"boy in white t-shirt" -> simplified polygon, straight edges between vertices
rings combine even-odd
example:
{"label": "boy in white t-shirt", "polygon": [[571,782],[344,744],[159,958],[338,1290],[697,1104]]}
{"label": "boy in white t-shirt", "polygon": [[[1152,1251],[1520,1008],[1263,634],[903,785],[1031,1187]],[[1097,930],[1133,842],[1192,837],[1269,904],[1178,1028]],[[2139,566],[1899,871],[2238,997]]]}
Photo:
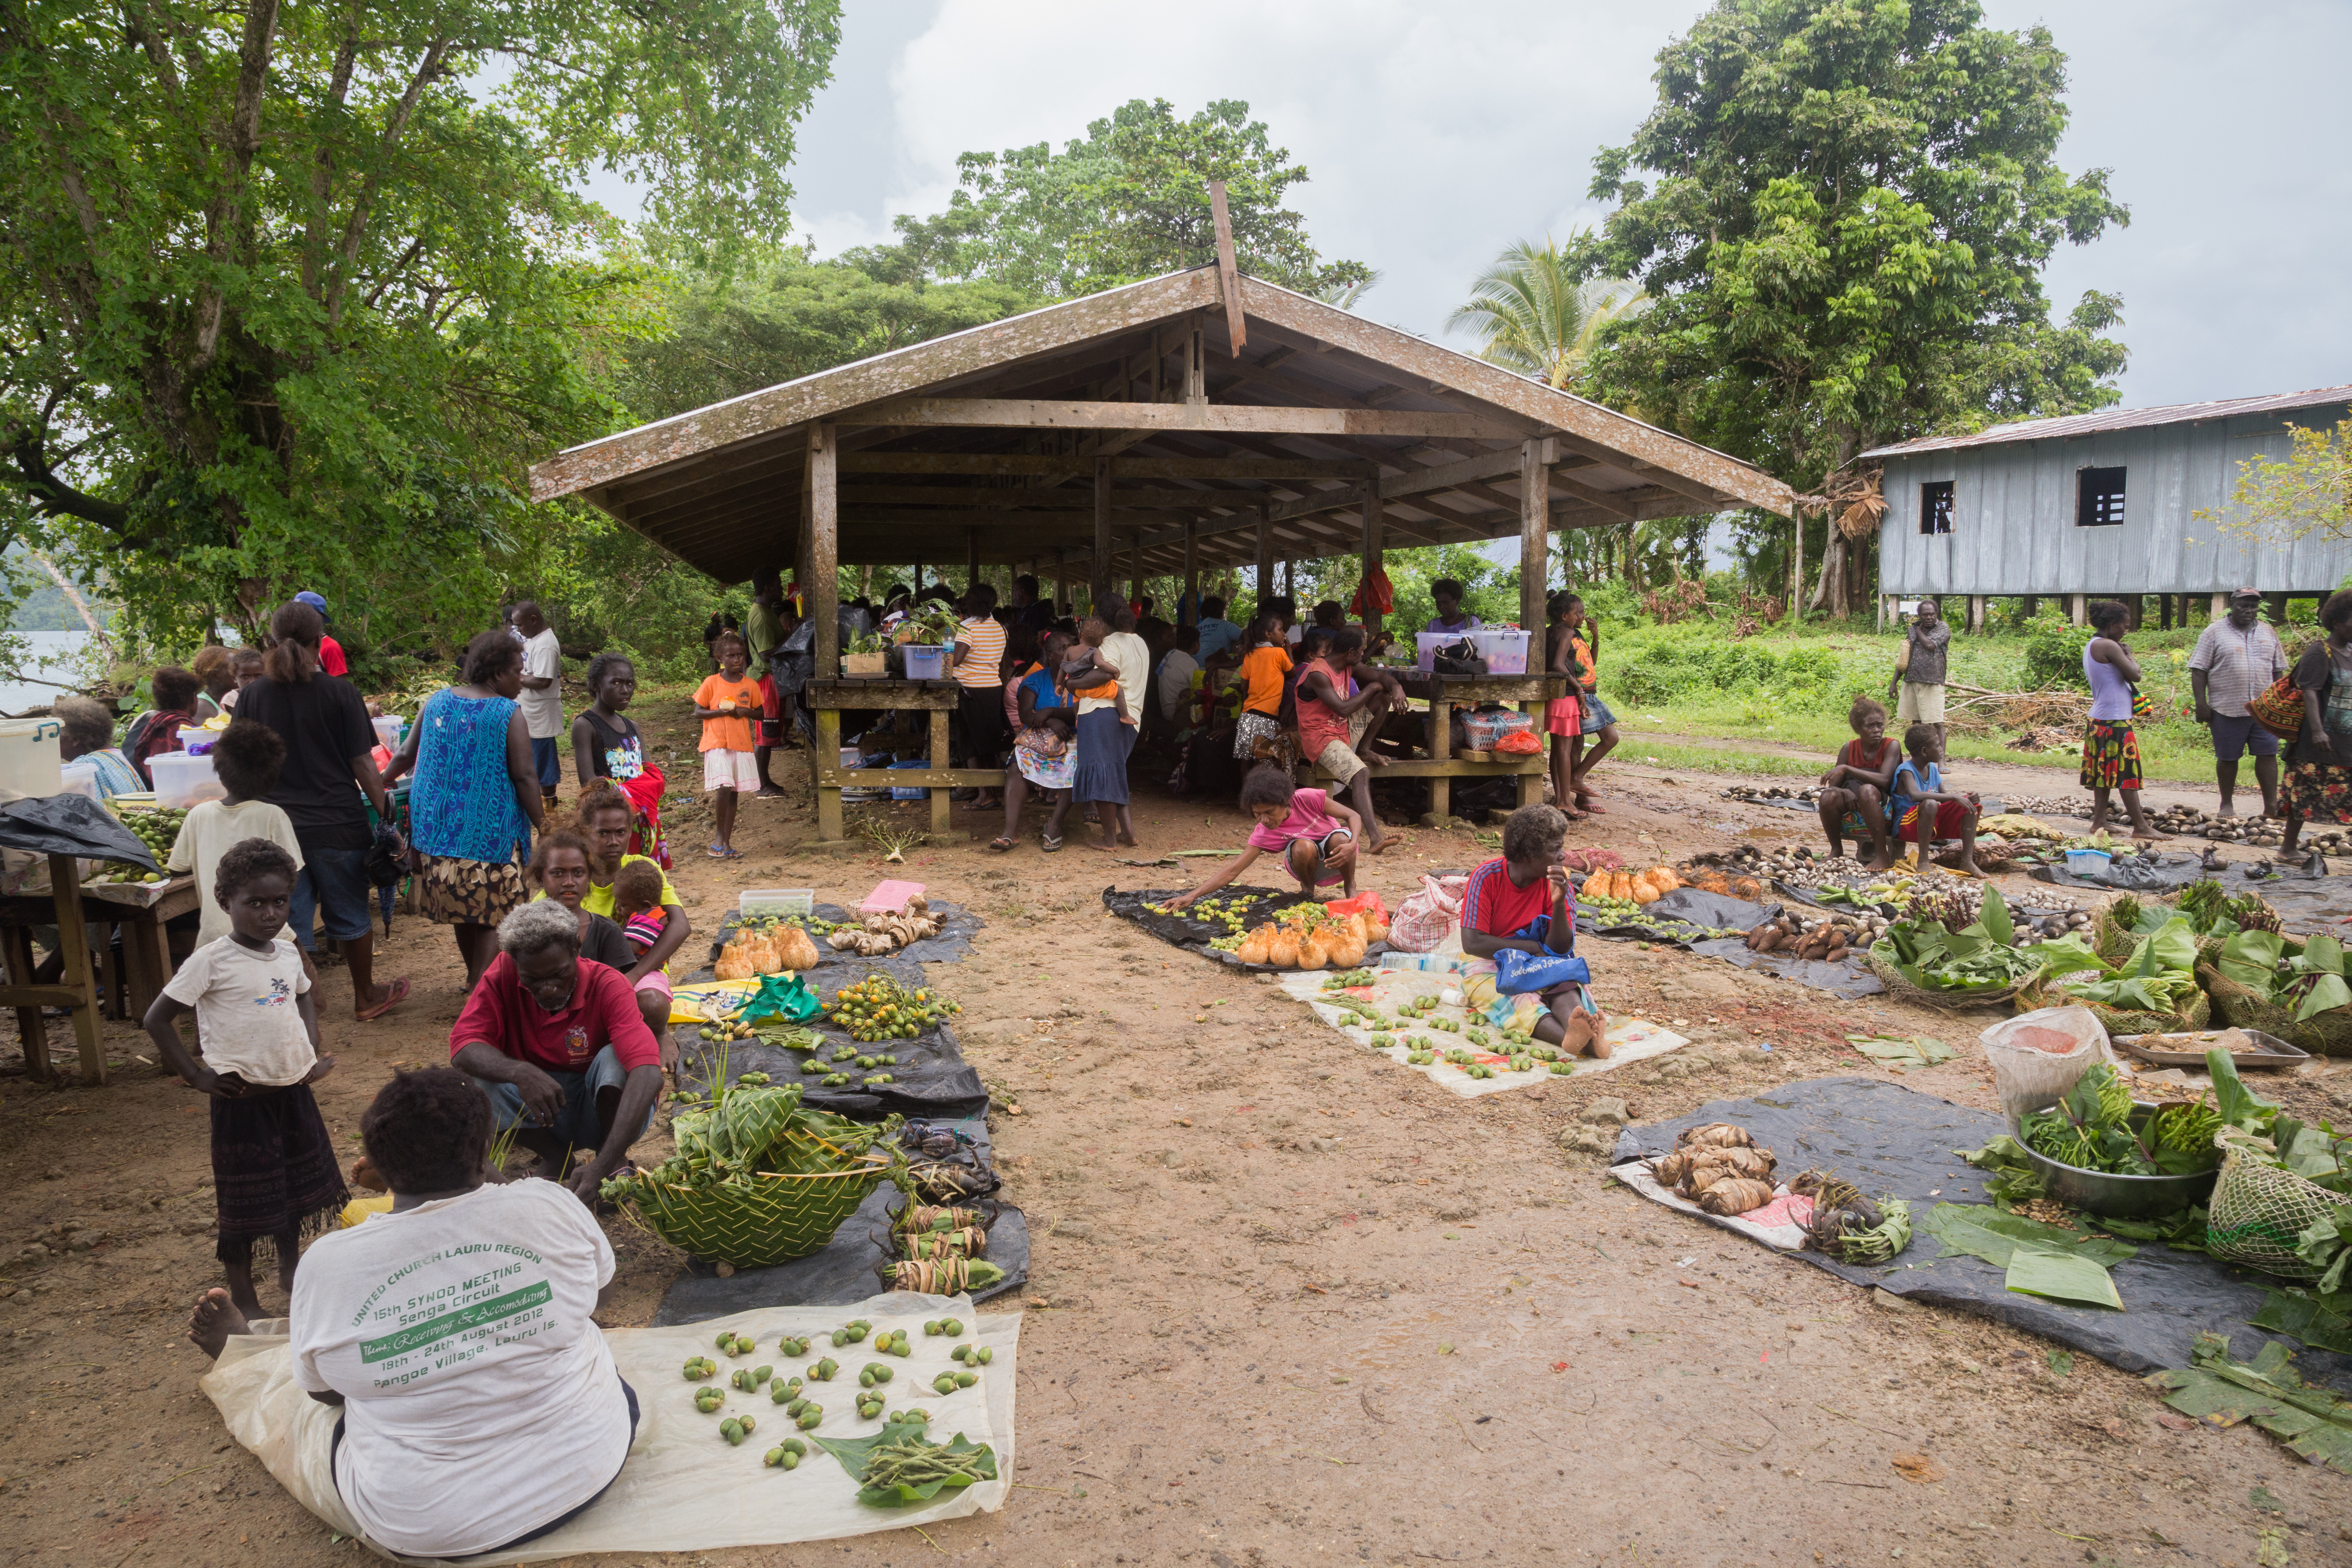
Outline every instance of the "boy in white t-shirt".
{"label": "boy in white t-shirt", "polygon": [[[278,938],[287,921],[297,871],[290,856],[274,842],[255,837],[234,845],[220,857],[212,892],[229,918],[230,936],[197,948],[154,1001],[143,1022],[163,1059],[187,1084],[210,1097],[213,1163],[218,1215],[216,1256],[224,1266],[230,1298],[247,1317],[260,1312],[252,1273],[257,1248],[275,1249],[281,1287],[291,1292],[301,1239],[331,1226],[349,1197],[329,1135],[310,1086],[331,1070],[334,1058],[320,1055],[310,973],[299,946]],[[201,1061],[190,1056],[175,1026],[178,1016],[194,1011]]]}
{"label": "boy in white t-shirt", "polygon": [[221,733],[212,751],[217,778],[227,791],[226,799],[199,803],[188,812],[165,867],[172,873],[194,872],[202,901],[197,942],[198,946],[229,934],[229,912],[211,895],[222,858],[234,845],[255,837],[276,843],[289,854],[298,874],[304,861],[289,816],[266,797],[275,792],[286,753],[285,742],[272,728],[255,720],[233,721]]}

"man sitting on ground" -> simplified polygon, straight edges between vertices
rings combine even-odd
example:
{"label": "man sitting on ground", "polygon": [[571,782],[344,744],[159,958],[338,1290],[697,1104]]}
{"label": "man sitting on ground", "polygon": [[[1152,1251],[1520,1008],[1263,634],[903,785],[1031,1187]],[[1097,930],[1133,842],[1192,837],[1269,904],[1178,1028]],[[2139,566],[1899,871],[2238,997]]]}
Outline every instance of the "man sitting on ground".
{"label": "man sitting on ground", "polygon": [[[639,1409],[592,1316],[616,1268],[614,1252],[592,1215],[550,1183],[484,1184],[492,1125],[489,1103],[466,1076],[445,1068],[396,1074],[360,1118],[365,1161],[390,1184],[392,1210],[315,1241],[295,1279],[288,1323],[294,1383],[320,1403],[343,1409],[329,1442],[335,1490],[373,1546],[415,1558],[462,1558],[540,1539],[587,1510],[617,1479],[635,1433]],[[222,1289],[199,1298],[188,1337],[216,1359],[230,1337],[253,1331]],[[531,908],[572,914],[551,902]]]}
{"label": "man sitting on ground", "polygon": [[[580,925],[573,912],[551,899],[524,904],[507,915],[499,927],[499,952],[468,997],[450,1037],[453,1067],[471,1076],[489,1100],[498,1131],[515,1129],[515,1142],[540,1157],[545,1174],[564,1181],[583,1204],[594,1205],[600,1184],[620,1166],[629,1147],[646,1130],[662,1081],[658,1048],[624,974],[581,956]],[[586,1156],[567,1177],[560,1166],[568,1150]]]}

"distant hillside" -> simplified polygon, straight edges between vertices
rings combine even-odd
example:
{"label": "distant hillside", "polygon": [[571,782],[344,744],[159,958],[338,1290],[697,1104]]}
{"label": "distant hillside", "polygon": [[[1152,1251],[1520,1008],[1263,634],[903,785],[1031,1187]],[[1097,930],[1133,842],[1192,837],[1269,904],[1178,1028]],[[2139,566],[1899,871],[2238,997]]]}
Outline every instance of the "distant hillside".
{"label": "distant hillside", "polygon": [[[32,589],[8,618],[8,630],[85,630],[85,621],[50,576],[18,546],[8,550],[6,565],[20,574]],[[114,615],[113,606],[87,595],[91,611],[102,626],[110,626]]]}

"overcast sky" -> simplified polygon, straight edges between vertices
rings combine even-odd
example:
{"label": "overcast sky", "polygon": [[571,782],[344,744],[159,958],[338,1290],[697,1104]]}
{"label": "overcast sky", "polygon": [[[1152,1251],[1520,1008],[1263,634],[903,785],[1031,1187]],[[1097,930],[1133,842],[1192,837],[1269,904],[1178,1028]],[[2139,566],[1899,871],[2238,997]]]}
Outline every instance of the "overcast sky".
{"label": "overcast sky", "polygon": [[[1180,9],[1055,0],[849,0],[835,75],[803,129],[794,169],[801,226],[824,253],[887,237],[893,215],[938,211],[952,188],[958,153],[1072,138],[1127,99],[1165,97],[1184,115],[1218,98],[1241,98],[1312,175],[1291,194],[1325,256],[1365,260],[1384,275],[1359,309],[1376,319],[1434,336],[1476,272],[1514,237],[1563,234],[1601,216],[1584,197],[1595,149],[1624,141],[1653,102],[1654,55],[1704,8],[1691,0],[1459,0],[1444,7],[1394,0],[1199,0]],[[2120,292],[2131,359],[2121,387],[2131,406],[2352,384],[2352,100],[2340,78],[2352,51],[2352,4],[2321,0],[1986,0],[1991,26],[2049,25],[2070,58],[2072,127],[2059,153],[2066,171],[2107,165],[2132,226],[2053,259],[2047,288],[2060,315],[2086,287]]]}

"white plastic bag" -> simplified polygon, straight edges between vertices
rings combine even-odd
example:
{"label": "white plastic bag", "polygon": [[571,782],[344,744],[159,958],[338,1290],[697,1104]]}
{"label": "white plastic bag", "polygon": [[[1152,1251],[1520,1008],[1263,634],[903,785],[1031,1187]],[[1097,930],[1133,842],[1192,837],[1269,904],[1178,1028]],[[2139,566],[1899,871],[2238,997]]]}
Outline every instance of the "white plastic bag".
{"label": "white plastic bag", "polygon": [[1438,948],[1455,927],[1466,886],[1467,877],[1437,878],[1423,875],[1421,889],[1404,898],[1390,927],[1387,941],[1391,948],[1406,952],[1430,952]]}
{"label": "white plastic bag", "polygon": [[2063,1098],[2094,1063],[2116,1060],[2104,1026],[2092,1011],[2079,1005],[2039,1009],[2007,1019],[1982,1031],[1979,1038],[1993,1069],[2002,1108],[2013,1131],[2024,1112],[2043,1109]]}

